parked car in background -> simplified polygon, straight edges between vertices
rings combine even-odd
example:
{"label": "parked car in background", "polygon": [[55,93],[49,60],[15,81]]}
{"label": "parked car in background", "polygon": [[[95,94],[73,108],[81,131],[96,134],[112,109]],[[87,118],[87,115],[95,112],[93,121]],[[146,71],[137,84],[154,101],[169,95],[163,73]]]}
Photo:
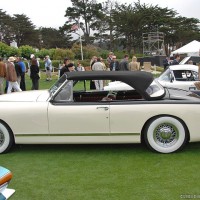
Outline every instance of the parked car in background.
{"label": "parked car in background", "polygon": [[[198,120],[193,119],[200,119],[200,96],[188,91],[165,88],[156,81],[151,73],[138,71],[85,71],[83,72],[68,72],[61,77],[49,90],[17,92],[0,96],[0,153],[5,153],[15,144],[78,144],[83,143],[87,144],[96,143],[138,143],[143,142],[152,150],[163,153],[170,153],[182,149],[187,142],[195,142],[200,141],[200,136],[198,124]],[[108,87],[103,91],[90,90],[89,82],[93,80],[104,80],[104,84],[114,80],[121,82],[129,87],[129,89]]]}
{"label": "parked car in background", "polygon": [[187,90],[196,90],[196,86],[193,84],[198,81],[198,66],[194,65],[184,64],[186,65],[175,65],[169,66],[169,68],[160,75],[157,79],[160,84],[165,87],[173,88],[177,88]]}

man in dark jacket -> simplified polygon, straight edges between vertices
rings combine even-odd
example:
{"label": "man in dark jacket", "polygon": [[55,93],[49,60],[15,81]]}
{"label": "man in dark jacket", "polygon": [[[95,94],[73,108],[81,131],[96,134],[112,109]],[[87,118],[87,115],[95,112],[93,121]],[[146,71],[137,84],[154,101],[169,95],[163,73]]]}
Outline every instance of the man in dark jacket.
{"label": "man in dark jacket", "polygon": [[128,66],[128,60],[129,56],[127,55],[125,55],[123,60],[119,63],[119,70],[122,71],[129,71]]}
{"label": "man in dark jacket", "polygon": [[67,58],[65,58],[64,61],[64,65],[60,70],[60,78],[65,72],[69,72],[68,65],[70,62],[71,61]]}
{"label": "man in dark jacket", "polygon": [[116,56],[114,56],[113,55],[112,60],[110,64],[110,71],[119,71],[119,63],[116,59]]}
{"label": "man in dark jacket", "polygon": [[172,65],[179,65],[180,55],[179,54],[175,54],[174,59],[171,64]]}
{"label": "man in dark jacket", "polygon": [[27,90],[26,89],[25,79],[26,67],[25,63],[24,63],[20,57],[18,57],[17,60],[19,67],[20,65],[21,71],[21,78],[20,87],[22,90],[23,91]]}

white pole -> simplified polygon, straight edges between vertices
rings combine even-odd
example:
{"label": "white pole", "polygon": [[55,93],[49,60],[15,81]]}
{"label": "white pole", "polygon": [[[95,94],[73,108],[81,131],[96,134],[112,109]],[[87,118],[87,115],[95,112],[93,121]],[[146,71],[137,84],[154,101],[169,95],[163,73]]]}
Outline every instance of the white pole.
{"label": "white pole", "polygon": [[79,19],[78,17],[78,21],[79,35],[80,42],[81,50],[81,60],[83,60],[83,53],[82,44],[82,40],[81,36],[80,27]]}

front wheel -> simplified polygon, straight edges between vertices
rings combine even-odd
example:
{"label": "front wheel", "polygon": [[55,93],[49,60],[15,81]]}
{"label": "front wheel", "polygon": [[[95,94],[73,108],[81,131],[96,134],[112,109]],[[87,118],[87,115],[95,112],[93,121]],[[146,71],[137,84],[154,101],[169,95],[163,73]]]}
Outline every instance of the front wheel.
{"label": "front wheel", "polygon": [[184,146],[188,139],[188,134],[182,122],[177,119],[173,117],[167,116],[163,116],[152,120],[148,123],[145,129],[144,135],[144,139],[146,144],[149,148],[161,153],[171,153],[176,151],[180,149]]}
{"label": "front wheel", "polygon": [[0,153],[6,153],[12,146],[14,142],[14,140],[13,135],[11,131],[4,123],[0,121]]}

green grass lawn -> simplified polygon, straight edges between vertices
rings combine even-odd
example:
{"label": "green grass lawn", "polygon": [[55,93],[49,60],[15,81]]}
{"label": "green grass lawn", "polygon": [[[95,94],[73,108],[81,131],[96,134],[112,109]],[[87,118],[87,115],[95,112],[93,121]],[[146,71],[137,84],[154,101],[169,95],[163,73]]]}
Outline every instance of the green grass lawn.
{"label": "green grass lawn", "polygon": [[[13,178],[9,187],[17,190],[11,199],[16,200],[34,200],[38,199],[45,200],[177,200],[182,199],[187,196],[180,195],[199,195],[200,199],[200,143],[193,143],[187,145],[184,150],[176,153],[166,155],[152,152],[147,149],[142,144],[106,145],[16,145],[9,153],[0,155],[0,165],[12,170]],[[40,89],[48,88],[58,79],[55,75],[52,81],[46,82],[44,74],[40,80]],[[26,78],[27,89],[30,90],[31,84],[29,77]]]}
{"label": "green grass lawn", "polygon": [[[46,76],[44,72],[41,72],[41,78],[39,80],[39,89],[49,89],[54,83],[54,82],[58,80],[58,77],[56,73],[53,73],[52,77],[52,81],[46,81]],[[32,85],[32,81],[28,75],[26,75],[25,80],[26,84],[26,88],[27,90],[31,90]]]}
{"label": "green grass lawn", "polygon": [[200,173],[199,169],[200,163],[200,143],[194,143],[188,144],[184,150],[180,152],[166,155],[165,154],[153,153],[140,144],[108,145],[16,145],[10,153],[0,155],[0,165],[9,168],[13,173],[13,178],[10,184],[10,188],[16,189],[16,192],[11,199],[20,200],[33,200],[37,199],[48,200],[119,200],[172,200],[181,199],[181,195],[189,194],[194,195],[200,195]]}

